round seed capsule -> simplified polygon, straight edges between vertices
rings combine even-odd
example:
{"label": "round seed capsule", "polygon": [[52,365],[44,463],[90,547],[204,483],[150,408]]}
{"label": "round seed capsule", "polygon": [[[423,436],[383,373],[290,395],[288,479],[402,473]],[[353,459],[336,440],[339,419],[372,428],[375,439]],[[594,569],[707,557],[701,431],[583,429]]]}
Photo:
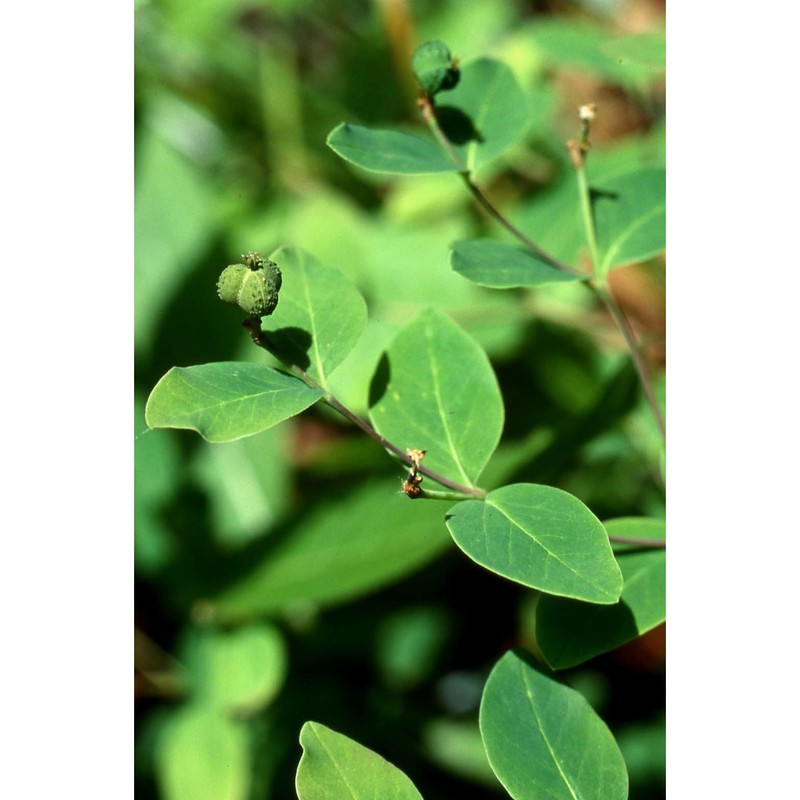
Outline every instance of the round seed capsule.
{"label": "round seed capsule", "polygon": [[277,305],[282,279],[281,271],[274,262],[262,258],[256,253],[249,253],[242,257],[247,263],[230,265],[224,269],[217,283],[217,291],[220,299],[227,303],[236,305],[251,317],[259,317],[271,315]]}
{"label": "round seed capsule", "polygon": [[431,97],[440,91],[451,89],[457,85],[460,77],[459,71],[448,47],[440,41],[431,41],[423,44],[417,48],[412,57],[412,71],[423,90]]}

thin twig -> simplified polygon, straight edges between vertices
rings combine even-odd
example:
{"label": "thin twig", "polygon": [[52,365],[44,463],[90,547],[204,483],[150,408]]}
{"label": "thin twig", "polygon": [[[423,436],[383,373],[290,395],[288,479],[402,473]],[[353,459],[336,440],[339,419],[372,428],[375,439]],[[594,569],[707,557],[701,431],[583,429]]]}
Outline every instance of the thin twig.
{"label": "thin twig", "polygon": [[[359,417],[339,401],[334,395],[296,364],[285,363],[287,367],[308,386],[323,393],[323,400],[330,406],[406,464],[413,466],[414,462],[409,454],[398,447],[381,435],[367,422]],[[486,495],[485,490],[475,487],[461,485],[417,463],[417,471],[446,487],[469,497],[483,499]],[[271,353],[261,334],[260,321],[254,318],[248,318],[243,323],[255,344]]]}
{"label": "thin twig", "polygon": [[577,174],[580,202],[593,268],[593,278],[559,261],[541,248],[507,219],[472,180],[469,171],[438,124],[433,103],[426,93],[421,92],[417,103],[424,118],[437,140],[458,168],[460,176],[473,196],[490,215],[510,233],[541,259],[560,270],[587,278],[585,283],[605,305],[623,336],[632,359],[647,400],[663,439],[666,439],[665,423],[653,389],[649,373],[631,325],[611,293],[605,287],[604,277],[598,275],[599,253],[595,229],[591,212],[590,194],[585,171],[585,156],[589,149],[588,136],[591,122],[596,111],[594,106],[581,107],[582,128],[580,141],[571,140],[567,144]]}
{"label": "thin twig", "polygon": [[634,332],[623,310],[618,304],[609,290],[590,281],[590,285],[608,310],[624,337],[629,351],[647,400],[660,432],[663,440],[666,440],[666,431],[665,422],[658,402],[656,398],[648,369]]}
{"label": "thin twig", "polygon": [[461,177],[471,194],[490,216],[546,263],[560,270],[576,275],[583,276],[584,274],[563,263],[549,254],[541,248],[508,220],[494,205],[480,188],[472,180],[470,172],[440,126],[436,117],[434,104],[429,96],[424,92],[420,92],[417,104],[421,111],[423,117],[437,140],[458,169]]}
{"label": "thin twig", "polygon": [[[410,456],[380,434],[367,422],[356,415],[346,407],[334,396],[330,392],[326,392],[324,400],[333,408],[409,466],[413,464]],[[430,478],[443,486],[447,487],[463,495],[468,495],[474,498],[483,498],[487,494],[484,490],[474,487],[464,486],[445,477],[419,464],[417,471]],[[294,372],[313,388],[321,388],[299,368],[291,367]]]}

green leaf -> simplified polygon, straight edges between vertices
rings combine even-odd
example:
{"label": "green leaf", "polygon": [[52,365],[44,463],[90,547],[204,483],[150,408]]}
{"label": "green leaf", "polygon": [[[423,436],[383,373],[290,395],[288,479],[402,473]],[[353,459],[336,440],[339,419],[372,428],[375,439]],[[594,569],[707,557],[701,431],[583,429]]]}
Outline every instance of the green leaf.
{"label": "green leaf", "polygon": [[499,156],[523,137],[531,120],[529,101],[507,64],[492,59],[482,58],[465,64],[461,69],[461,79],[455,88],[437,99],[436,114],[440,126],[461,157],[467,169],[472,172]]}
{"label": "green leaf", "polygon": [[453,245],[450,259],[453,270],[473,282],[494,288],[507,288],[525,286],[534,286],[550,283],[581,280],[585,278],[555,268],[532,252],[508,243],[487,239],[477,239],[457,242]]}
{"label": "green leaf", "polygon": [[403,800],[422,800],[422,797],[406,775],[379,755],[344,735],[316,722],[305,722],[300,733],[300,743],[304,751],[297,769],[296,788],[299,800]]}
{"label": "green leaf", "polygon": [[158,572],[174,555],[175,545],[172,531],[163,518],[163,509],[179,485],[180,465],[180,455],[177,442],[170,436],[153,436],[144,426],[144,402],[137,396],[135,406],[134,463],[134,561],[137,572],[145,574]]}
{"label": "green leaf", "polygon": [[658,254],[666,248],[666,171],[662,168],[656,167],[643,169],[603,180],[591,187],[592,199],[600,258],[600,274],[604,274],[613,267],[638,262]]}
{"label": "green leaf", "polygon": [[663,71],[666,66],[666,38],[664,33],[639,34],[623,36],[608,42],[600,49],[613,59],[623,63],[627,61],[634,65],[648,70]]}
{"label": "green leaf", "polygon": [[498,444],[502,429],[504,412],[499,387],[487,356],[474,340],[447,317],[435,310],[428,310],[399,333],[388,349],[373,379],[370,394],[370,415],[376,429],[387,439],[403,449],[410,448],[427,450],[424,463],[429,468],[463,484],[473,485]]}
{"label": "green leaf", "polygon": [[435,142],[413,135],[391,130],[372,129],[343,122],[332,131],[327,138],[327,145],[342,158],[364,169],[378,173],[413,175],[459,171],[458,167]]}
{"label": "green leaf", "polygon": [[310,254],[296,248],[280,248],[269,257],[279,265],[282,272],[282,284],[277,308],[272,315],[262,320],[262,330],[269,333],[267,340],[276,342],[276,350],[285,356],[284,360],[300,366],[323,386],[327,387],[327,378],[353,349],[359,340],[367,323],[366,303],[357,289],[338,269],[320,263]]}
{"label": "green leaf", "polygon": [[404,608],[385,619],[378,630],[375,660],[385,682],[394,689],[408,690],[430,676],[448,636],[450,623],[444,610],[436,606]]}
{"label": "green leaf", "polygon": [[530,665],[522,654],[512,651],[505,654],[495,666],[487,679],[480,707],[480,728],[489,761],[495,773],[514,800],[624,800],[628,794],[628,780],[623,758],[610,731],[581,694],[549,677]]}
{"label": "green leaf", "polygon": [[248,575],[213,600],[220,618],[230,619],[279,611],[297,604],[330,605],[365,594],[398,579],[431,560],[448,546],[449,540],[441,524],[445,504],[438,501],[419,501],[410,508],[408,499],[400,493],[400,475],[397,482],[370,484],[303,515],[296,525],[287,530],[275,530],[271,535],[274,546]]}
{"label": "green leaf", "polygon": [[208,518],[216,544],[224,548],[235,548],[247,542],[267,535],[274,522],[283,516],[291,504],[291,489],[294,465],[285,457],[293,432],[291,426],[277,425],[260,433],[230,442],[197,448],[193,455],[191,466],[192,477],[208,497]]}
{"label": "green leaf", "polygon": [[251,714],[267,706],[279,692],[287,674],[287,655],[285,643],[279,631],[272,626],[260,623],[242,629],[231,631],[210,630],[200,633],[185,660],[195,677],[197,700],[223,711]]}
{"label": "green leaf", "polygon": [[[601,606],[544,595],[539,598],[535,608],[535,632],[537,649],[552,669],[563,669],[577,665],[597,655],[613,649],[652,629],[666,619],[666,551],[662,549],[644,549],[626,546],[623,550],[616,543],[617,559],[623,578],[623,588],[619,603],[613,606]],[[605,527],[609,535],[662,540],[666,534],[664,521],[642,518],[625,518],[606,522]]]}
{"label": "green leaf", "polygon": [[495,791],[500,791],[497,778],[488,761],[479,728],[473,719],[456,719],[444,717],[439,719],[434,719],[425,726],[423,744],[427,757],[447,771],[470,781],[485,785]]}
{"label": "green leaf", "polygon": [[453,507],[446,516],[446,524],[457,545],[474,561],[505,577],[544,592],[602,604],[612,604],[618,601],[622,587],[622,577],[613,555],[605,528],[582,502],[568,493],[553,487],[533,484],[513,484],[490,492],[484,500],[467,500]]}
{"label": "green leaf", "polygon": [[608,30],[598,25],[579,22],[573,19],[555,16],[544,19],[536,19],[534,23],[528,26],[530,33],[530,44],[542,57],[547,65],[556,65],[566,70],[595,74],[619,85],[635,84],[642,79],[642,70],[637,64],[621,61],[605,52],[609,37]]}
{"label": "green leaf", "polygon": [[165,727],[156,754],[156,772],[163,800],[245,800],[249,795],[249,782],[248,746],[246,730],[209,706],[192,706],[179,710]]}
{"label": "green leaf", "polygon": [[178,153],[153,132],[145,127],[137,152],[137,176],[134,208],[135,256],[135,305],[136,311],[135,342],[137,349],[151,347],[160,317],[214,236],[216,222],[213,191],[204,173],[193,163]]}
{"label": "green leaf", "polygon": [[[509,210],[511,221],[547,252],[569,266],[578,267],[581,263],[581,255],[586,249],[586,236],[581,216],[577,182],[571,166],[555,184],[521,202],[517,207]],[[590,185],[602,190],[611,178],[628,172],[664,167],[663,132],[656,130],[646,136],[633,136],[605,148],[593,148],[587,162],[587,173]]]}
{"label": "green leaf", "polygon": [[300,380],[266,366],[244,362],[222,362],[182,368],[173,367],[158,382],[148,399],[145,415],[148,426],[152,428],[181,428],[195,430],[206,440],[212,442],[227,442],[260,432],[308,408],[322,396],[322,391],[310,388]]}

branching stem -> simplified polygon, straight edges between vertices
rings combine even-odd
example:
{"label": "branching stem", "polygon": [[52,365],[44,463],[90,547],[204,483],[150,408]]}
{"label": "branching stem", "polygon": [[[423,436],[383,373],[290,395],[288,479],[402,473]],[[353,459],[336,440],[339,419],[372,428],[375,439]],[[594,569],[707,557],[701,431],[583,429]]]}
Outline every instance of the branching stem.
{"label": "branching stem", "polygon": [[425,120],[436,139],[459,170],[459,174],[470,192],[482,208],[496,221],[540,258],[552,266],[563,271],[577,275],[583,274],[553,257],[541,248],[508,220],[494,205],[480,188],[472,180],[469,170],[464,163],[441,128],[436,117],[434,104],[427,94],[421,92],[417,103]]}
{"label": "branching stem", "polygon": [[[331,407],[409,466],[415,466],[411,456],[381,435],[372,426],[341,403],[334,395],[296,364],[286,364],[286,366],[309,387],[323,392],[323,400]],[[415,470],[462,496],[481,499],[486,496],[485,490],[475,487],[461,485],[417,463]],[[254,343],[268,352],[271,352],[261,333],[260,320],[250,317],[242,323],[248,331]],[[432,489],[426,492],[431,497]]]}
{"label": "branching stem", "polygon": [[[655,395],[649,373],[634,332],[628,320],[606,285],[605,276],[599,274],[600,265],[599,250],[591,206],[591,197],[585,170],[585,156],[589,148],[588,135],[590,122],[594,114],[593,106],[589,117],[584,117],[584,106],[581,110],[582,128],[580,141],[571,140],[568,145],[577,176],[581,210],[594,273],[584,282],[605,306],[623,336],[647,400],[662,437],[666,439],[665,423]],[[488,214],[537,256],[559,270],[575,275],[585,274],[561,262],[546,252],[515,226],[495,207],[484,193],[472,180],[469,171],[441,128],[436,117],[434,104],[429,96],[422,91],[417,102],[423,117],[437,140],[459,170],[459,174],[472,195]]]}

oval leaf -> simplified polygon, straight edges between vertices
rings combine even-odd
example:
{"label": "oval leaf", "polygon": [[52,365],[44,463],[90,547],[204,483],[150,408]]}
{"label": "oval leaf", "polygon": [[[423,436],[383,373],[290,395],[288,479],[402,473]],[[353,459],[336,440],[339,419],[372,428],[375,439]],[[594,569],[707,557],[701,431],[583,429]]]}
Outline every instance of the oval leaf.
{"label": "oval leaf", "polygon": [[297,603],[326,605],[344,601],[374,590],[407,574],[433,558],[447,548],[449,539],[441,524],[442,512],[448,506],[438,501],[418,502],[409,514],[408,499],[399,493],[400,479],[395,483],[383,482],[366,486],[303,516],[296,525],[286,530],[274,530],[270,536],[271,547],[252,572],[215,598],[215,611],[223,620],[279,611]]}
{"label": "oval leaf", "polygon": [[477,284],[494,288],[508,288],[526,286],[535,286],[549,283],[582,280],[589,276],[579,276],[556,268],[532,252],[508,243],[487,239],[476,239],[457,242],[453,246],[450,262],[454,271]]}
{"label": "oval leaf", "polygon": [[327,138],[327,145],[342,158],[364,169],[378,173],[412,175],[452,172],[458,171],[459,167],[449,158],[439,145],[430,140],[397,131],[372,129],[343,122],[332,131]]}
{"label": "oval leaf", "polygon": [[406,775],[379,755],[344,735],[316,722],[306,722],[301,729],[300,742],[304,751],[297,769],[296,788],[299,800],[393,800],[422,800],[422,797]]}
{"label": "oval leaf", "polygon": [[195,430],[208,442],[227,442],[258,433],[308,408],[322,396],[323,392],[309,387],[299,379],[266,366],[242,362],[222,362],[182,368],[174,367],[163,376],[154,388],[148,400],[145,413],[146,422],[150,428],[178,428]]}
{"label": "oval leaf", "polygon": [[638,262],[658,254],[666,248],[666,172],[660,166],[614,176],[592,186],[592,203],[600,255],[600,273],[604,274],[613,267]]}
{"label": "oval leaf", "polygon": [[[639,549],[627,546],[622,552],[616,544],[618,561],[624,583],[619,603],[613,606],[601,606],[544,595],[539,598],[535,610],[535,632],[537,649],[552,669],[563,669],[577,665],[597,655],[616,648],[659,625],[666,619],[666,551],[662,549]],[[626,518],[606,522],[605,527],[609,535],[654,539],[663,539],[665,535],[665,523],[661,520]]]}
{"label": "oval leaf", "polygon": [[271,316],[263,318],[261,326],[268,340],[284,361],[301,367],[322,385],[327,387],[327,378],[352,350],[358,342],[367,322],[367,310],[365,301],[354,285],[336,268],[322,264],[310,254],[296,248],[281,248],[270,256],[280,266],[283,280],[277,308]]}
{"label": "oval leaf", "polygon": [[502,576],[547,593],[580,599],[593,603],[612,604],[618,601],[622,587],[622,576],[615,560],[603,525],[581,501],[568,493],[553,487],[533,484],[514,484],[490,492],[484,500],[470,500],[459,503],[448,512],[445,521],[455,542],[474,561]]}
{"label": "oval leaf", "polygon": [[370,394],[370,415],[375,427],[385,438],[402,448],[426,449],[425,466],[463,484],[473,485],[498,444],[502,430],[504,412],[499,387],[486,354],[472,338],[447,317],[437,311],[428,310],[399,333],[386,352],[373,379]]}
{"label": "oval leaf", "polygon": [[247,730],[209,706],[189,706],[177,712],[165,727],[156,754],[156,772],[162,796],[165,800],[245,800],[249,795],[249,767]]}
{"label": "oval leaf", "polygon": [[279,692],[287,673],[287,657],[286,646],[280,632],[272,626],[261,623],[232,631],[202,630],[186,655],[185,661],[194,678],[194,687],[197,698],[205,704],[216,707],[223,711],[250,714],[267,706]]}
{"label": "oval leaf", "polygon": [[503,153],[523,136],[531,119],[528,98],[519,85],[509,67],[504,63],[488,58],[482,58],[463,65],[459,85],[437,98],[436,115],[440,126],[463,160],[467,170],[474,171]]}
{"label": "oval leaf", "polygon": [[628,778],[622,755],[610,731],[582,695],[541,672],[529,664],[521,654],[512,651],[503,656],[490,673],[482,696],[479,724],[489,761],[497,777],[515,800],[624,800],[628,793]]}

